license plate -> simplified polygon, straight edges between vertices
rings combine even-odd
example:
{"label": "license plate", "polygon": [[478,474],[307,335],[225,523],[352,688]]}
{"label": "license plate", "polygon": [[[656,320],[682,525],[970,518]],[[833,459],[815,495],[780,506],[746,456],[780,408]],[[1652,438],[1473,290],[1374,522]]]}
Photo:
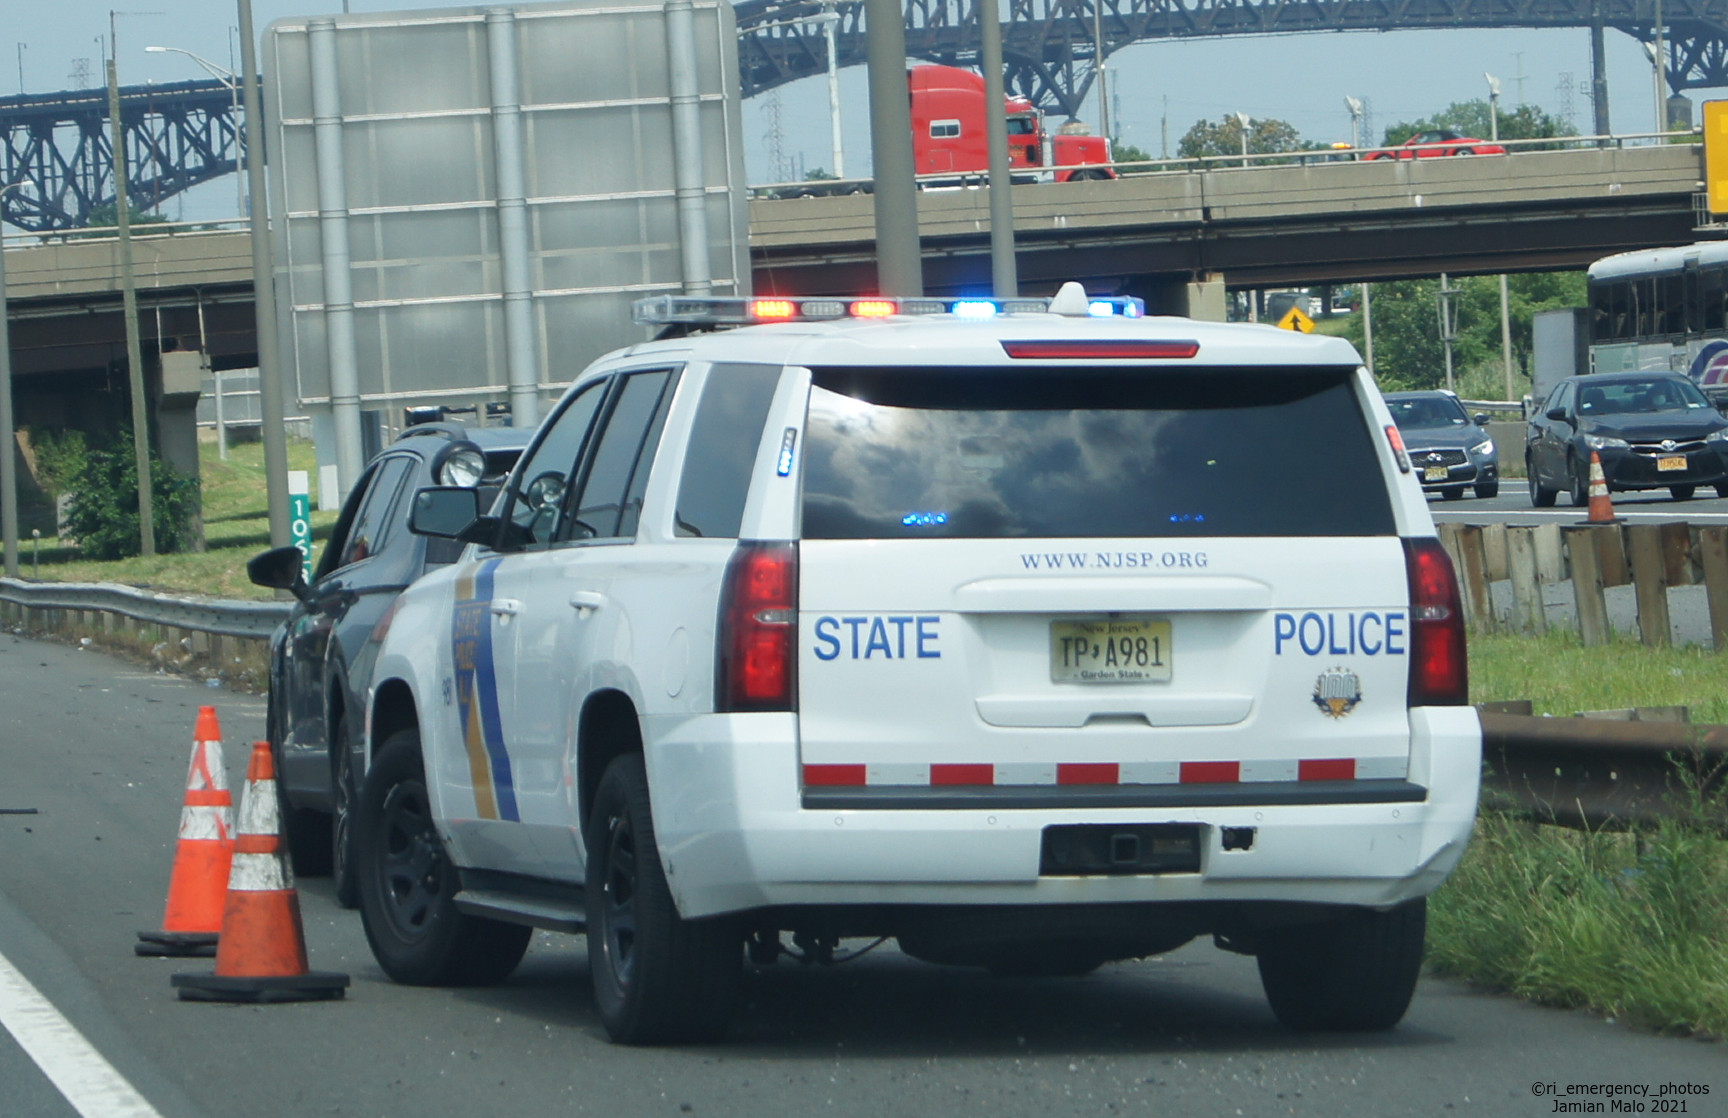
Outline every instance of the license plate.
{"label": "license plate", "polygon": [[1425,481],[1443,481],[1447,479],[1449,475],[1449,471],[1447,467],[1443,466],[1429,466],[1424,468],[1424,473],[1423,477]]}
{"label": "license plate", "polygon": [[1101,683],[1167,682],[1171,677],[1171,622],[1147,616],[1127,616],[1103,621],[1052,621],[1050,629],[1051,679],[1055,682]]}
{"label": "license plate", "polygon": [[1657,462],[1657,471],[1684,471],[1687,467],[1687,458],[1683,456],[1658,457]]}

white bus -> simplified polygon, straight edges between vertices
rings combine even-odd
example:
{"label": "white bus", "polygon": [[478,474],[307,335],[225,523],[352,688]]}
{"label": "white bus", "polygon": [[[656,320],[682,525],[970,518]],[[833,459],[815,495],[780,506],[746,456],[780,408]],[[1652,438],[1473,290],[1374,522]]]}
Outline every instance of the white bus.
{"label": "white bus", "polygon": [[1590,335],[1588,372],[1671,371],[1689,375],[1720,406],[1728,402],[1728,242],[1711,242],[1623,253],[1597,260],[1588,270]]}

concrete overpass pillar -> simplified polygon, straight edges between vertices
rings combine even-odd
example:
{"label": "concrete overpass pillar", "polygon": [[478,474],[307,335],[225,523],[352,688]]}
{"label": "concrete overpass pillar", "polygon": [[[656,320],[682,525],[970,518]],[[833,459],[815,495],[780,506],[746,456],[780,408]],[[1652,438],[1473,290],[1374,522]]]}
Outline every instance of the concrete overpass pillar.
{"label": "concrete overpass pillar", "polygon": [[1227,305],[1224,275],[1220,273],[1204,273],[1184,284],[1187,317],[1200,321],[1227,322]]}
{"label": "concrete overpass pillar", "polygon": [[[160,353],[158,361],[158,390],[155,394],[155,430],[157,450],[164,461],[183,477],[198,478],[200,474],[196,418],[196,407],[200,397],[205,361],[203,355],[195,351],[171,351]],[[191,535],[191,550],[204,551],[204,531],[201,507],[194,513]]]}

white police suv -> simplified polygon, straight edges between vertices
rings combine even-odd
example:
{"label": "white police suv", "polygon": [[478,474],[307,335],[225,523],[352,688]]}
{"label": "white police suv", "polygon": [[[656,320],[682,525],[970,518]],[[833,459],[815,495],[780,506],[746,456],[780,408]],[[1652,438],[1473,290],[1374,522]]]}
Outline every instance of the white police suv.
{"label": "white police suv", "polygon": [[412,585],[388,620],[367,714],[370,756],[356,830],[364,926],[382,968],[404,983],[485,982],[509,973],[536,927],[586,932],[598,1008],[611,1037],[631,1044],[714,1037],[727,1027],[742,967],[789,954],[826,962],[846,937],[893,937],[911,957],[1014,974],[1076,974],[1211,935],[1223,949],[1254,955],[1278,1019],[1303,1029],[1387,1029],[1408,1007],[1422,956],[1425,902],[1462,855],[1478,794],[1480,728],[1467,700],[1464,637],[1454,576],[1391,419],[1353,349],[1343,340],[1140,315],[1132,300],[1089,300],[1071,284],[1052,301],[646,299],[637,314],[677,334],[608,355],[580,375],[544,423],[490,516],[467,489],[422,489],[411,522],[416,531],[468,540],[463,560]]}

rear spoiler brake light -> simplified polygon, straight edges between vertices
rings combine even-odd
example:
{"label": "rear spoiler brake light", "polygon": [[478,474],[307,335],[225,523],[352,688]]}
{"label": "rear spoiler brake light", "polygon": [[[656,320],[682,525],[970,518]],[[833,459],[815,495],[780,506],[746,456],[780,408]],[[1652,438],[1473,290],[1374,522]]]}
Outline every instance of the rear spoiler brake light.
{"label": "rear spoiler brake light", "polygon": [[1113,340],[1003,340],[1002,345],[1009,357],[1020,359],[1063,359],[1086,360],[1111,359],[1185,359],[1195,357],[1200,343],[1189,340],[1165,341]]}

